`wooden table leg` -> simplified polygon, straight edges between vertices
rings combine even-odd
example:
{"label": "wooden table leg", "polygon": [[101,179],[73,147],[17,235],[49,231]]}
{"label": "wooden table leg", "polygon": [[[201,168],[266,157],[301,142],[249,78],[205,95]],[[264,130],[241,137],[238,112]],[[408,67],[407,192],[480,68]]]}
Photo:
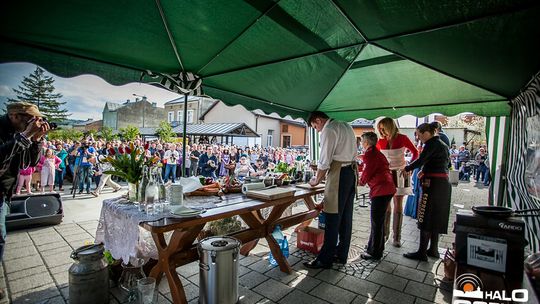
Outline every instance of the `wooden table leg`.
{"label": "wooden table leg", "polygon": [[[249,213],[239,215],[242,219],[250,228],[254,228],[259,227],[263,224],[263,219],[258,209],[257,211],[253,211]],[[246,243],[241,246],[240,253],[244,256],[248,256],[251,250],[255,248],[257,245],[259,240],[258,238],[254,240]]]}
{"label": "wooden table leg", "polygon": [[171,293],[173,303],[187,303],[182,283],[176,271],[177,264],[172,259],[174,255],[191,247],[195,239],[205,225],[203,224],[194,226],[187,229],[175,230],[172,235],[170,242],[166,244],[163,233],[152,233],[152,236],[156,244],[159,258],[157,263],[151,271],[150,276],[156,279],[157,285],[163,273],[165,273]]}
{"label": "wooden table leg", "polygon": [[268,243],[270,249],[274,258],[278,264],[281,271],[289,274],[292,273],[292,269],[287,260],[284,256],[281,250],[279,245],[272,235],[273,230],[275,225],[274,224],[281,216],[283,213],[293,202],[292,202],[276,206],[275,205],[270,214],[264,223],[267,227],[267,234],[265,237]]}
{"label": "wooden table leg", "polygon": [[[303,200],[305,204],[308,208],[310,210],[314,210],[316,207],[316,203],[312,196],[310,196],[303,199]],[[301,223],[295,228],[295,232],[299,232],[302,229],[309,226],[313,220],[314,219],[310,219]]]}

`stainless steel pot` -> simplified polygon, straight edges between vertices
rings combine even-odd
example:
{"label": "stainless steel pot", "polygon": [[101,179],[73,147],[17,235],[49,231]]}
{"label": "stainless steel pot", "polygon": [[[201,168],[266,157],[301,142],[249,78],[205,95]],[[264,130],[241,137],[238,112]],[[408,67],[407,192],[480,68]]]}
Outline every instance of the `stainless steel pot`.
{"label": "stainless steel pot", "polygon": [[225,236],[221,237],[209,237],[199,242],[198,249],[200,261],[199,265],[200,267],[199,273],[200,277],[199,290],[199,303],[206,304],[212,304],[216,303],[225,304],[232,304],[238,302],[238,275],[240,242],[234,238]]}
{"label": "stainless steel pot", "polygon": [[95,244],[81,247],[72,252],[71,257],[75,262],[69,269],[69,302],[73,304],[88,304],[109,303],[109,273],[107,265],[103,255],[104,249],[102,244]]}

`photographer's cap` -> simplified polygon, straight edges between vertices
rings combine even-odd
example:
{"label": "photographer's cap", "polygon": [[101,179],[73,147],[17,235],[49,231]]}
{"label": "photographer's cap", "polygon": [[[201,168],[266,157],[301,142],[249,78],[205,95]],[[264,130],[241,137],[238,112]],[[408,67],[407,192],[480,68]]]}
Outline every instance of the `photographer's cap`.
{"label": "photographer's cap", "polygon": [[12,114],[25,114],[33,116],[43,117],[44,115],[41,113],[36,105],[26,102],[15,102],[7,105],[7,113]]}

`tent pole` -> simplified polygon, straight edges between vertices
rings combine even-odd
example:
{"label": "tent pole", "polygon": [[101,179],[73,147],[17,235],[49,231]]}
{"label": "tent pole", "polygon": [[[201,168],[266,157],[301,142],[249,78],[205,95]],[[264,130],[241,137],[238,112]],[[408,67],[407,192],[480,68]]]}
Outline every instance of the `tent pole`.
{"label": "tent pole", "polygon": [[184,99],[183,120],[183,127],[182,140],[183,144],[182,151],[182,167],[181,176],[184,177],[185,171],[186,150],[186,142],[187,116],[188,96],[188,94],[184,94]]}

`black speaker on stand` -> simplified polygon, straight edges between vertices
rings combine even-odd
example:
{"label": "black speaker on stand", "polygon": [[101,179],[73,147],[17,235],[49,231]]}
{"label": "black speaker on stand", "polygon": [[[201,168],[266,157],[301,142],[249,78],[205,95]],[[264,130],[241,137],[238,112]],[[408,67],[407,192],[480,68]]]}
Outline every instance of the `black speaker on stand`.
{"label": "black speaker on stand", "polygon": [[26,228],[33,226],[50,225],[55,225],[62,222],[63,212],[61,197],[59,193],[44,193],[46,194],[25,195],[12,197],[11,202],[10,214],[6,216],[6,227],[8,231]]}

